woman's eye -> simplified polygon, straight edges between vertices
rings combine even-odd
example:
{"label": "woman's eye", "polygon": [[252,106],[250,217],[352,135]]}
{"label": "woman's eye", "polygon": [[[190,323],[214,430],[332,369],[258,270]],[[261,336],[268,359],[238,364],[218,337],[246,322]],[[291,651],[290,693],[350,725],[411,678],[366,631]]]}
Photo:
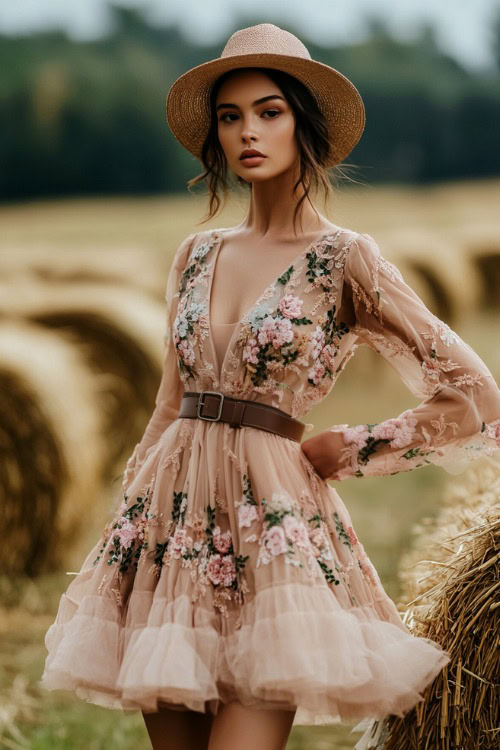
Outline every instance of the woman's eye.
{"label": "woman's eye", "polygon": [[[276,116],[280,114],[280,110],[268,109],[261,114],[264,115],[270,112],[273,116],[265,119],[276,119]],[[220,121],[225,122],[229,121],[224,118],[231,117],[237,117],[239,116],[235,113],[229,113],[231,112],[223,114],[220,118]],[[231,123],[234,120],[230,120]]]}

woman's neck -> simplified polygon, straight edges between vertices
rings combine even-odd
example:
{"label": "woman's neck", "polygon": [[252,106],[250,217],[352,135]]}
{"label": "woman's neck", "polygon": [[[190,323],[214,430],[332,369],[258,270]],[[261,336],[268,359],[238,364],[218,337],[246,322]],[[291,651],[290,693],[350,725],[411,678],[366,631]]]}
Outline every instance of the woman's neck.
{"label": "woman's neck", "polygon": [[331,228],[331,224],[317,212],[307,197],[302,203],[300,212],[295,225],[296,236],[294,232],[294,214],[297,203],[304,193],[303,187],[299,186],[296,195],[292,194],[294,181],[285,173],[265,182],[257,182],[252,184],[249,210],[247,215],[239,227],[243,232],[265,238],[270,241],[293,242],[299,237],[312,235]]}

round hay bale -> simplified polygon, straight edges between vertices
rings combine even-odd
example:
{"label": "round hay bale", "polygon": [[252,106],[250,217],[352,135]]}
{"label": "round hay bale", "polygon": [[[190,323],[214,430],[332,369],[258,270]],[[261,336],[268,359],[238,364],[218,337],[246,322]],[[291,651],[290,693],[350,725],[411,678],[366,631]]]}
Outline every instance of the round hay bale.
{"label": "round hay bale", "polygon": [[0,548],[0,564],[3,574],[26,574],[32,576],[41,572],[57,568],[63,560],[89,510],[88,503],[95,492],[102,451],[102,428],[95,381],[78,351],[57,334],[25,322],[1,321],[0,333],[0,438],[3,460],[0,465],[0,503],[3,526],[3,543]]}
{"label": "round hay bale", "polygon": [[491,750],[498,747],[498,718],[500,714],[498,682],[498,650],[500,637],[498,624],[500,577],[500,458],[486,457],[469,468],[459,481],[450,482],[439,515],[434,519],[427,519],[416,527],[419,536],[413,550],[401,560],[401,577],[404,587],[401,604],[406,610],[403,619],[415,635],[432,638],[450,653],[451,660],[424,693],[423,700],[403,719],[391,716],[385,723],[385,750],[423,750],[429,748],[451,750]]}
{"label": "round hay bale", "polygon": [[[61,251],[52,245],[40,243],[35,247],[31,247],[2,250],[0,254],[0,276],[6,281],[10,276],[10,282],[14,285],[26,278],[30,278],[36,282],[45,283],[55,286],[60,285],[86,283],[108,284],[129,289],[139,288],[160,300],[163,296],[165,284],[165,275],[168,263],[153,252],[130,247],[119,248],[92,246]],[[147,253],[148,263],[143,262]]]}
{"label": "round hay bale", "polygon": [[165,303],[156,300],[140,290],[101,284],[86,284],[56,285],[42,284],[26,279],[23,284],[19,283],[13,288],[9,285],[2,288],[0,310],[21,316],[48,328],[56,330],[70,342],[78,347],[97,379],[104,432],[106,439],[103,449],[103,479],[107,480],[130,447],[138,441],[151,414],[160,380],[163,352],[162,338],[165,331]]}
{"label": "round hay bale", "polygon": [[[389,242],[412,273],[424,283],[425,289],[422,299],[429,299],[429,305],[436,315],[444,319],[451,325],[468,311],[478,308],[481,303],[481,278],[465,251],[463,243],[449,238],[446,234],[413,227],[390,232]],[[415,290],[420,294],[416,285]]]}
{"label": "round hay bale", "polygon": [[500,234],[498,222],[486,221],[470,223],[463,227],[454,228],[455,234],[460,228],[461,242],[464,248],[464,253],[480,282],[479,299],[481,307],[496,310],[500,305],[500,298],[498,292],[500,285]]}

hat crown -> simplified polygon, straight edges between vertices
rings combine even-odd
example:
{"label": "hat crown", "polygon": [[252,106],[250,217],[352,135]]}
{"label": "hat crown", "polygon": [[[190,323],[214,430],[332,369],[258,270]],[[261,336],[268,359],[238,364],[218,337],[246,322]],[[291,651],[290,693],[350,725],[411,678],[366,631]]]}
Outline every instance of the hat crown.
{"label": "hat crown", "polygon": [[311,59],[311,55],[303,43],[291,33],[271,23],[263,23],[239,30],[233,33],[227,42],[220,57],[226,57],[249,54],[268,53],[287,55]]}

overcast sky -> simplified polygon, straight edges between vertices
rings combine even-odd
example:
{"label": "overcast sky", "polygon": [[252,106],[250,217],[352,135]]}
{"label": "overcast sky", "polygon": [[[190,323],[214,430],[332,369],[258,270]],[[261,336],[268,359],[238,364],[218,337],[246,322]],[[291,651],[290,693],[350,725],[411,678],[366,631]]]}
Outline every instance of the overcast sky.
{"label": "overcast sky", "polygon": [[[178,0],[116,0],[116,4],[146,7],[150,17],[160,23],[177,21],[185,34],[196,39],[201,38],[208,42],[221,41],[221,50],[231,31],[234,12],[240,9],[246,12],[252,10],[261,22],[293,22],[309,36],[319,42],[335,44],[360,39],[363,35],[363,17],[366,11],[383,15],[394,33],[404,38],[412,37],[418,23],[429,20],[434,23],[442,47],[470,68],[480,68],[491,64],[488,22],[494,9],[500,7],[500,0],[285,0]],[[22,32],[57,26],[65,28],[71,36],[82,39],[104,35],[109,28],[108,0],[0,0],[0,30],[9,33]]]}

